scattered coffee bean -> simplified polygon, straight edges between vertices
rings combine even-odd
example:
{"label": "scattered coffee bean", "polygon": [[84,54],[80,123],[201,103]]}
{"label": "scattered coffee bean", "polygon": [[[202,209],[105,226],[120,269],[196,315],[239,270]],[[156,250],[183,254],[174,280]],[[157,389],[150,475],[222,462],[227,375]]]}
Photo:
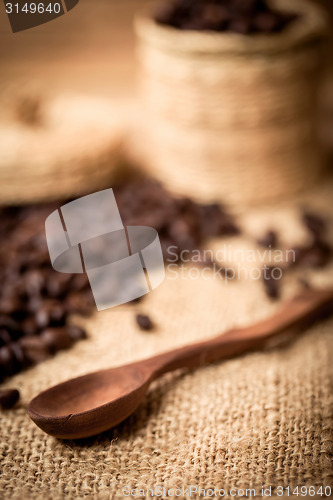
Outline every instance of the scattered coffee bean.
{"label": "scattered coffee bean", "polygon": [[312,268],[321,268],[326,266],[330,260],[332,255],[332,249],[329,244],[319,239],[315,239],[312,244],[308,247],[306,247],[305,251],[301,260],[301,264],[307,267]]}
{"label": "scattered coffee bean", "polygon": [[67,328],[48,328],[41,333],[41,338],[51,353],[54,353],[60,350],[68,349],[73,343],[73,337],[71,337]]}
{"label": "scattered coffee bean", "polygon": [[277,245],[278,237],[277,239],[277,234],[276,232],[272,230],[268,230],[263,237],[259,238],[257,241],[258,245],[268,248],[270,247],[275,248]]}
{"label": "scattered coffee bean", "polygon": [[302,287],[303,288],[307,289],[311,289],[312,287],[310,283],[307,279],[302,277],[303,278],[299,278],[299,283]]}
{"label": "scattered coffee bean", "polygon": [[0,368],[1,378],[5,378],[7,376],[13,375],[15,372],[16,367],[15,366],[15,360],[13,352],[10,348],[9,345],[0,348]]}
{"label": "scattered coffee bean", "polygon": [[2,409],[9,409],[13,408],[15,404],[16,404],[20,397],[20,392],[16,389],[2,389],[4,390],[0,390],[0,407],[2,407]]}
{"label": "scattered coffee bean", "polygon": [[76,325],[69,325],[67,328],[68,333],[72,340],[76,341],[78,340],[85,339],[87,338],[87,334],[85,330],[82,328]]}
{"label": "scattered coffee bean", "polygon": [[302,215],[302,219],[304,224],[311,233],[316,237],[322,237],[326,231],[326,222],[323,217],[317,214],[311,212],[305,211]]}
{"label": "scattered coffee bean", "polygon": [[40,335],[34,335],[32,336],[22,337],[19,341],[23,351],[25,357],[29,364],[33,364],[41,362],[50,357],[50,351],[45,341],[41,337]]}
{"label": "scattered coffee bean", "polygon": [[264,285],[267,296],[273,299],[278,299],[280,295],[280,293],[279,280],[275,279],[273,275],[274,270],[275,269],[270,267],[266,266],[265,265],[263,275]]}
{"label": "scattered coffee bean", "polygon": [[330,261],[332,257],[333,251],[332,247],[326,242],[318,238],[314,238],[313,242],[311,244],[302,246],[297,246],[291,249],[294,253],[294,259],[289,261],[286,268],[291,268],[296,266],[300,266],[308,268],[322,268],[326,266]]}
{"label": "scattered coffee bean", "polygon": [[154,325],[149,316],[141,314],[137,314],[136,317],[136,321],[141,330],[148,331],[152,330],[154,327]]}

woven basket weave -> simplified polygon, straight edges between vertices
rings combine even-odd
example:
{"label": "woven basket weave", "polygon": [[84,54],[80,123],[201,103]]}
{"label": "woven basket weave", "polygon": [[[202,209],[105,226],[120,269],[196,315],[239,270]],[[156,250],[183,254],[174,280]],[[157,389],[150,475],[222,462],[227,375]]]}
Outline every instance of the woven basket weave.
{"label": "woven basket weave", "polygon": [[320,173],[322,160],[316,137],[316,95],[319,79],[320,59],[326,26],[325,16],[317,7],[305,1],[280,1],[274,2],[276,8],[297,11],[300,15],[289,27],[279,34],[243,36],[232,33],[192,32],[159,25],[148,16],[139,18],[136,24],[139,41],[139,56],[142,68],[143,101],[147,109],[145,117],[149,149],[143,150],[147,170],[176,193],[189,195],[203,201],[222,200],[231,204],[244,204],[279,199],[311,186]]}
{"label": "woven basket weave", "polygon": [[72,94],[56,96],[49,102],[45,110],[42,122],[35,126],[8,119],[0,122],[0,205],[21,204],[67,198],[104,188],[115,178],[120,154],[122,132],[114,107],[106,100]]}

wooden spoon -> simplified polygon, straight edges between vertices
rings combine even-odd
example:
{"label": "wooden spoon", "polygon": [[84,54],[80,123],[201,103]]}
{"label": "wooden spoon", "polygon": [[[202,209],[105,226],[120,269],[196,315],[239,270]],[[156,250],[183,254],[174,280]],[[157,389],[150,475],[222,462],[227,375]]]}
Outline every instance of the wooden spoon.
{"label": "wooden spoon", "polygon": [[300,331],[325,313],[333,312],[333,290],[321,290],[307,289],[287,303],[275,316],[248,327],[233,329],[210,340],[186,346],[137,362],[114,368],[99,371],[75,378],[55,386],[41,393],[30,402],[28,409],[29,416],[42,430],[56,437],[70,439],[88,437],[106,430],[118,424],[134,412],[145,396],[151,382],[165,373],[179,368],[199,366],[251,350],[264,347],[269,339],[298,326]]}

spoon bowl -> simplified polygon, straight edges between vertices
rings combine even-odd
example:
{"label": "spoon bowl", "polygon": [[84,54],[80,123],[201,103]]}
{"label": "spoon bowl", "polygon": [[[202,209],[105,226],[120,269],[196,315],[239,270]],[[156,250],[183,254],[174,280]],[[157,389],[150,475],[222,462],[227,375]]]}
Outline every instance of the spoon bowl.
{"label": "spoon bowl", "polygon": [[134,412],[145,396],[150,383],[149,372],[133,364],[100,371],[78,377],[59,384],[41,393],[31,401],[27,412],[31,418],[42,430],[59,438],[68,439],[84,438],[99,433],[116,425]]}

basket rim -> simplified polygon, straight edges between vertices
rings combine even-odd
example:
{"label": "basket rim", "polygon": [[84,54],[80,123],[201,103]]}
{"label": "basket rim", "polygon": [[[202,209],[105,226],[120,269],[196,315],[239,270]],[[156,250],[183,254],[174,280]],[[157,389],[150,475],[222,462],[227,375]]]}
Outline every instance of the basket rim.
{"label": "basket rim", "polygon": [[327,36],[329,24],[323,8],[307,0],[271,0],[270,4],[273,8],[299,14],[299,18],[295,19],[286,29],[274,34],[258,34],[244,35],[231,32],[225,32],[181,30],[170,26],[160,24],[153,19],[151,5],[147,9],[136,16],[135,21],[135,30],[140,40],[145,43],[161,50],[168,52],[196,54],[206,54],[229,53],[241,54],[282,52],[294,49],[311,41],[319,41]]}

